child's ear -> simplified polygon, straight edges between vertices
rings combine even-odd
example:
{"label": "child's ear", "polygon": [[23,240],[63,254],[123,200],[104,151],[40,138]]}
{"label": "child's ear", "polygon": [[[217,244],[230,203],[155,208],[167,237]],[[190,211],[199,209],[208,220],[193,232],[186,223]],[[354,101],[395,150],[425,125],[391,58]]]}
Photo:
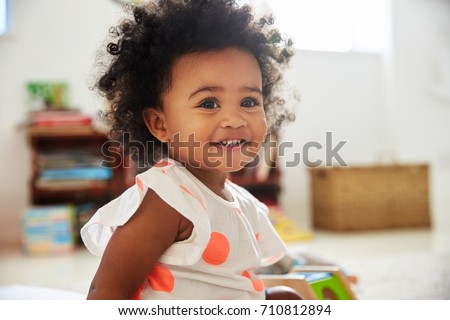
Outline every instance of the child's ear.
{"label": "child's ear", "polygon": [[169,140],[168,133],[166,129],[166,126],[164,114],[159,110],[152,108],[150,108],[143,111],[142,115],[145,123],[150,132],[159,140],[162,142],[168,142]]}

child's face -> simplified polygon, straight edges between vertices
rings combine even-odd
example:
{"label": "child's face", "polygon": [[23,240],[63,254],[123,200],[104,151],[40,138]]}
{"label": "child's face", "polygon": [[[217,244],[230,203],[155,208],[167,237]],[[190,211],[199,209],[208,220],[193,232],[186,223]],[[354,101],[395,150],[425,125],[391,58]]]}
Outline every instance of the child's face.
{"label": "child's face", "polygon": [[175,158],[197,168],[213,168],[223,172],[237,171],[254,158],[259,151],[267,133],[267,125],[263,106],[262,85],[262,77],[259,65],[253,55],[245,51],[234,48],[229,48],[217,51],[190,54],[180,57],[175,63],[172,70],[171,86],[163,96],[163,109],[160,116],[163,121],[166,141],[169,142],[169,150]]}

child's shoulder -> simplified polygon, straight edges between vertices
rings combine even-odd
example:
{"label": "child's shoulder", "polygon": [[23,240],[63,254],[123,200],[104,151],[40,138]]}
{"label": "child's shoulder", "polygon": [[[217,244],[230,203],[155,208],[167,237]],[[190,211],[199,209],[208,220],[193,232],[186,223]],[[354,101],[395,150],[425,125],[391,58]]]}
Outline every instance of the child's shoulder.
{"label": "child's shoulder", "polygon": [[200,204],[202,208],[206,208],[206,202],[203,193],[182,164],[170,158],[166,158],[156,163],[148,170],[136,176],[136,185],[143,193],[148,188],[149,188],[155,191],[166,200],[177,198],[185,198]]}

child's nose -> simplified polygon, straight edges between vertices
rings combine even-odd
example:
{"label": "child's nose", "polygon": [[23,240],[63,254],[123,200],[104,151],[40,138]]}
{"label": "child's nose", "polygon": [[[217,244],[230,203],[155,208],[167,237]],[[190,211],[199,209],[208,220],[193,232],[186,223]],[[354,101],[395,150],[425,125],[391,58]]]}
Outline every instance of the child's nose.
{"label": "child's nose", "polygon": [[247,121],[243,116],[240,111],[241,110],[237,111],[232,110],[234,111],[228,111],[223,113],[221,121],[221,127],[224,128],[239,128],[245,126],[247,126]]}

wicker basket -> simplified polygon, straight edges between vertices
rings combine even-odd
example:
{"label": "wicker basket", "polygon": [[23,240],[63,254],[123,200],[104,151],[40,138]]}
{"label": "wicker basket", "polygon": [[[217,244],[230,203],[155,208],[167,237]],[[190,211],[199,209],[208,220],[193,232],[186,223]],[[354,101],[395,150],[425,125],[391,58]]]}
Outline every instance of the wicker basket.
{"label": "wicker basket", "polygon": [[389,165],[348,167],[310,168],[312,191],[313,223],[314,228],[338,231],[356,231],[395,228],[424,227],[430,227],[428,184],[428,165]]}

